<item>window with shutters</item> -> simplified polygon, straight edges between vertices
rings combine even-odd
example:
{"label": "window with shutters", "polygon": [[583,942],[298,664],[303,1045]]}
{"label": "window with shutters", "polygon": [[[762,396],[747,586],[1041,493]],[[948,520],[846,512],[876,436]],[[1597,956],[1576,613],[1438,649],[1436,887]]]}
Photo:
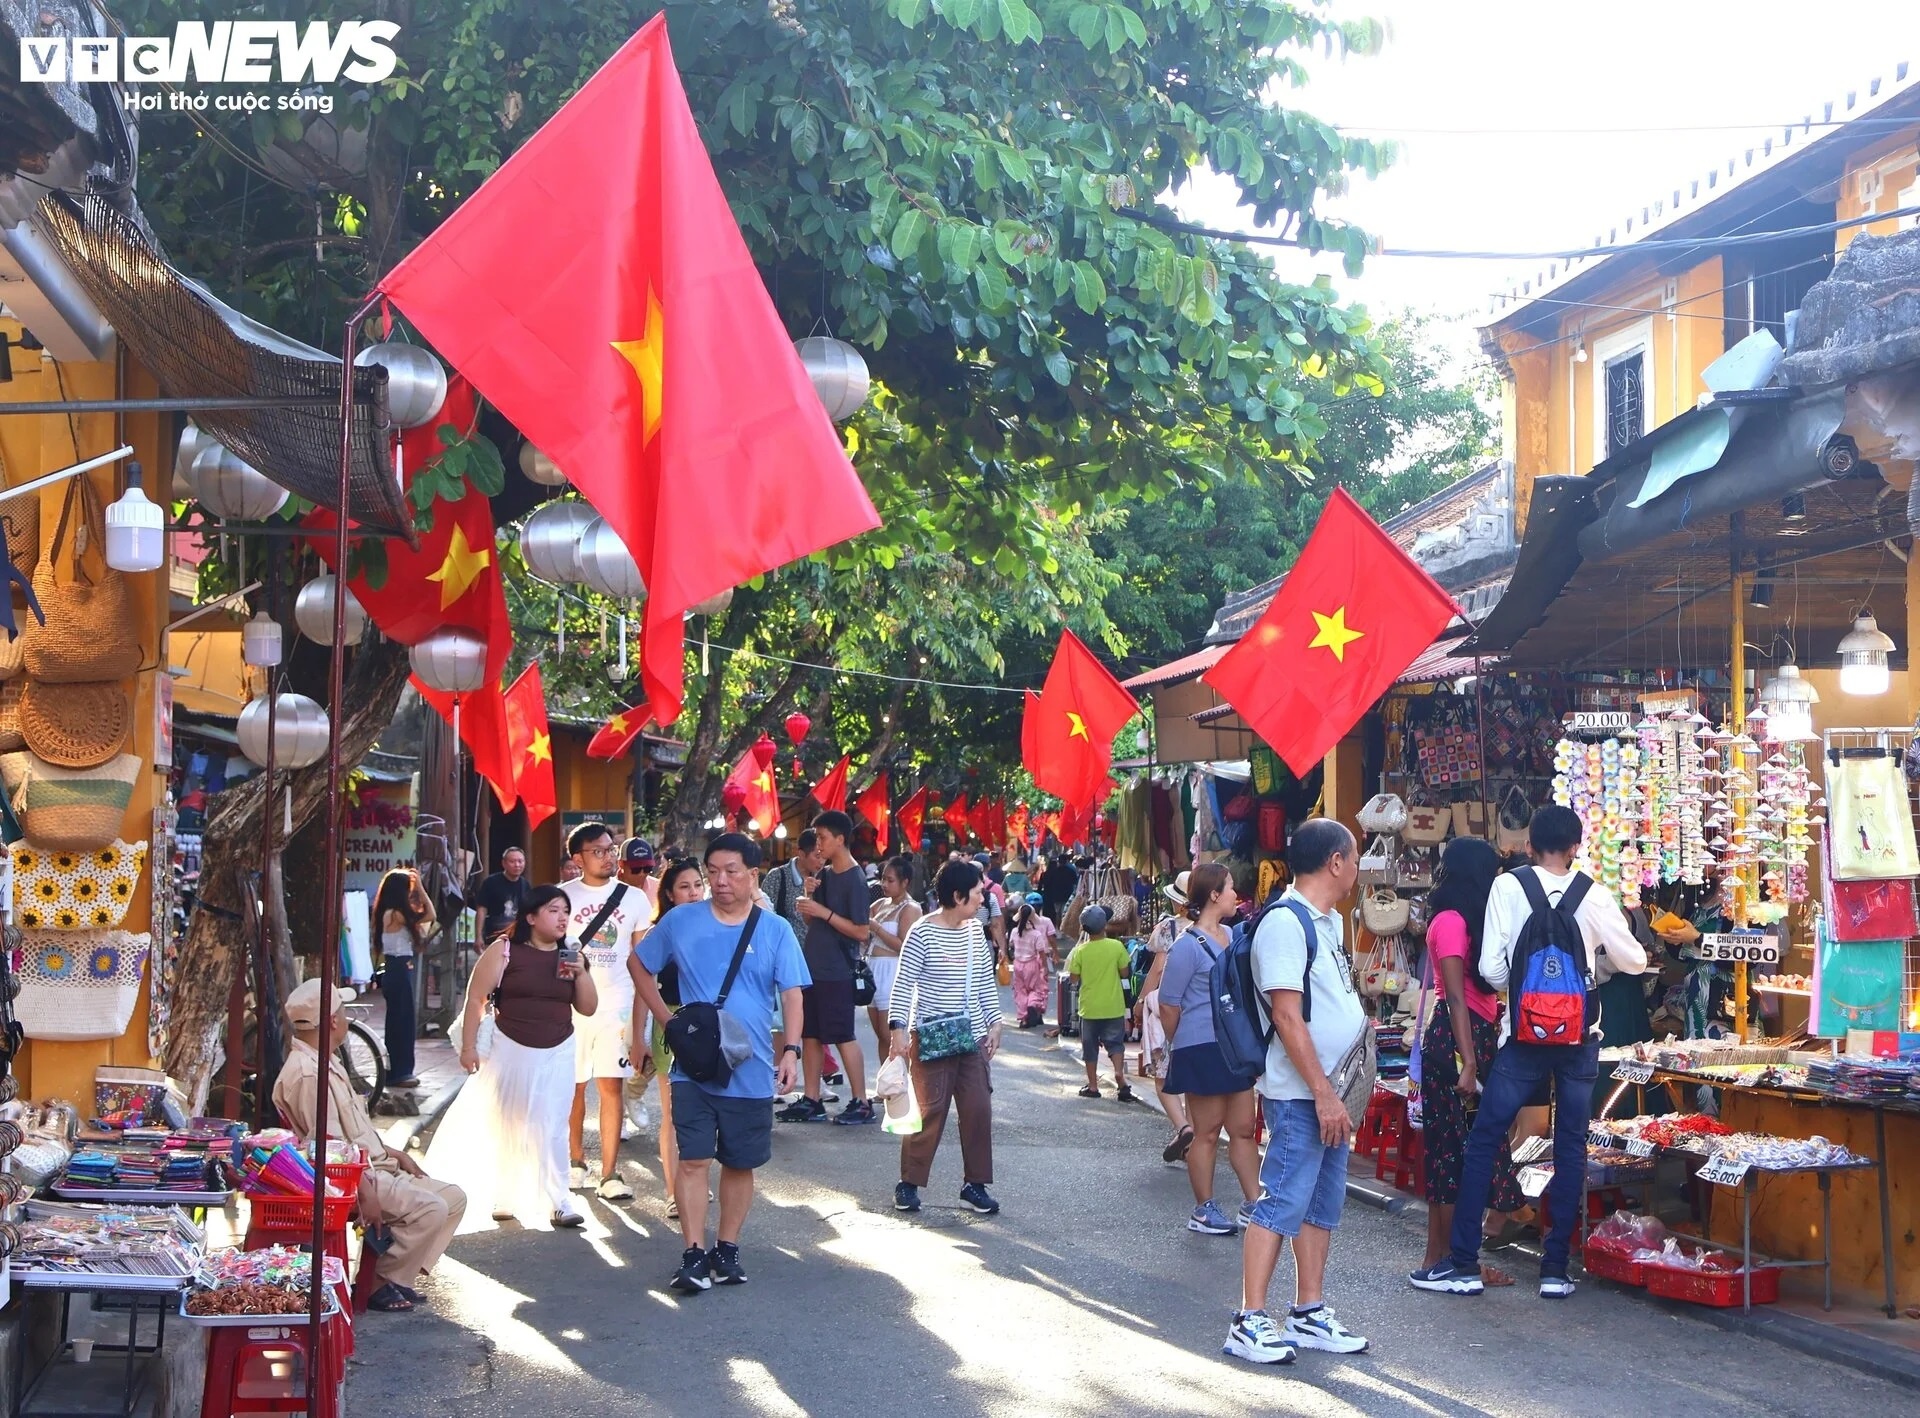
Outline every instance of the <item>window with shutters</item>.
{"label": "window with shutters", "polygon": [[1665,358],[1666,338],[1656,342],[1655,329],[1666,330],[1665,320],[1643,319],[1589,340],[1590,362],[1584,367],[1591,371],[1591,459],[1596,465],[1646,434],[1655,416],[1656,350]]}

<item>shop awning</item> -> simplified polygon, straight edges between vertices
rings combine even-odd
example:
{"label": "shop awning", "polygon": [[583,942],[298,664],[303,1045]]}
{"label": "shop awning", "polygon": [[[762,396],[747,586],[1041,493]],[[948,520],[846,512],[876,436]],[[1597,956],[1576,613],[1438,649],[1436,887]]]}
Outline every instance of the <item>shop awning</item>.
{"label": "shop awning", "polygon": [[1123,686],[1132,692],[1182,683],[1197,677],[1218,663],[1233,646],[1225,644],[1205,646],[1198,651],[1123,681]]}

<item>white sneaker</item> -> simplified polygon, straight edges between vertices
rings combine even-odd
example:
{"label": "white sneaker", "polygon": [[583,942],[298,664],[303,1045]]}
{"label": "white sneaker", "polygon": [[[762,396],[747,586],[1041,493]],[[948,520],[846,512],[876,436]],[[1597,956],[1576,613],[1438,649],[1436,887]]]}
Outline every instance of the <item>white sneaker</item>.
{"label": "white sneaker", "polygon": [[1349,1331],[1340,1323],[1331,1307],[1322,1304],[1305,1315],[1289,1313],[1283,1332],[1286,1340],[1299,1347],[1343,1354],[1362,1353],[1370,1346],[1368,1340]]}
{"label": "white sneaker", "polygon": [[1224,1353],[1259,1364],[1292,1364],[1296,1358],[1296,1347],[1286,1339],[1265,1310],[1236,1312],[1223,1348]]}
{"label": "white sneaker", "polygon": [[588,1185],[590,1175],[585,1165],[574,1163],[569,1165],[568,1178],[568,1190],[581,1190]]}
{"label": "white sneaker", "polygon": [[1562,1299],[1570,1297],[1575,1293],[1576,1283],[1570,1278],[1563,1276],[1551,1276],[1542,1274],[1539,1284],[1539,1294],[1542,1298],[1555,1299]]}
{"label": "white sneaker", "polygon": [[600,1199],[607,1201],[622,1201],[632,1199],[634,1194],[630,1185],[622,1178],[617,1175],[600,1181],[596,1192]]}

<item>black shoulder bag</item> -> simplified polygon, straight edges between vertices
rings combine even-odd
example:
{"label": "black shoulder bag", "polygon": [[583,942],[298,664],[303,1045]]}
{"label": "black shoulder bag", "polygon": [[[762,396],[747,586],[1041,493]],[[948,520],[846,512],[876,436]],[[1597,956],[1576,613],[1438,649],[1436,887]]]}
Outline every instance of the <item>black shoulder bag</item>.
{"label": "black shoulder bag", "polygon": [[665,1026],[666,1041],[673,1053],[676,1066],[692,1081],[726,1086],[734,1067],[752,1047],[743,1025],[724,1014],[722,1009],[735,983],[761,915],[760,907],[754,906],[746,920],[716,1000],[710,1002],[696,1001],[681,1005]]}

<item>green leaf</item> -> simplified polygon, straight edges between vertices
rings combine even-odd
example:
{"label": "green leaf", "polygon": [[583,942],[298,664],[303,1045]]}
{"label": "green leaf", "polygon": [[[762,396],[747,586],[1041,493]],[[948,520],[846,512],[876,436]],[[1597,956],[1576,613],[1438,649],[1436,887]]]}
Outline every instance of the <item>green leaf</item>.
{"label": "green leaf", "polygon": [[941,0],[941,10],[943,15],[951,25],[959,29],[966,30],[973,28],[981,12],[983,0]]}
{"label": "green leaf", "polygon": [[890,249],[895,258],[903,261],[917,249],[928,228],[927,216],[917,207],[909,205],[901,214],[893,229],[889,244]]}
{"label": "green leaf", "polygon": [[816,112],[809,108],[804,109],[790,131],[789,140],[790,149],[796,162],[803,164],[810,162],[820,148],[823,135],[822,121]]}
{"label": "green leaf", "polygon": [[1097,314],[1106,299],[1105,285],[1097,269],[1089,262],[1077,261],[1072,264],[1072,279],[1076,303],[1083,312],[1090,315]]}
{"label": "green leaf", "polygon": [[1055,382],[1063,387],[1069,384],[1072,378],[1072,369],[1069,360],[1061,350],[1055,349],[1048,353],[1044,361],[1046,369]]}
{"label": "green leaf", "polygon": [[1016,43],[1032,40],[1037,42],[1042,36],[1042,28],[1038,17],[1024,0],[998,0],[998,10],[1002,27],[1008,39]]}
{"label": "green leaf", "polygon": [[1006,308],[1009,302],[1010,286],[1004,269],[994,261],[988,260],[977,267],[974,273],[974,281],[981,305],[987,310],[998,313]]}
{"label": "green leaf", "polygon": [[1082,3],[1075,6],[1068,19],[1068,29],[1090,51],[1100,43],[1103,25],[1103,12],[1098,5]]}

